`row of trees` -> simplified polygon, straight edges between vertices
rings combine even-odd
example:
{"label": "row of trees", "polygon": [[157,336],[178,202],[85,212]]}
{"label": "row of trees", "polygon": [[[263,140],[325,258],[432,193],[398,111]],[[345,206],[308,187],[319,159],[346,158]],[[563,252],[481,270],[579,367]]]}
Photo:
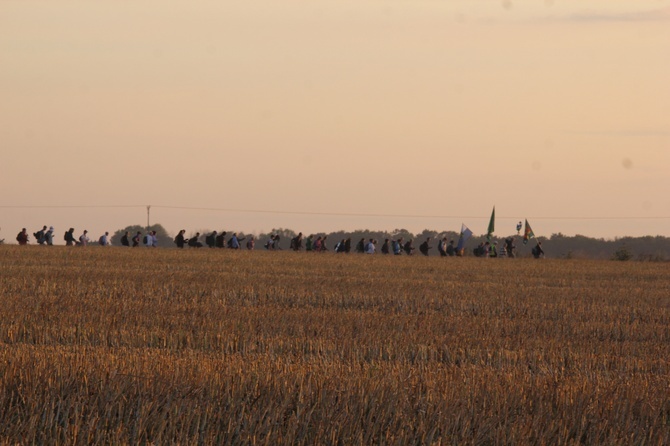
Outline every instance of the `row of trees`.
{"label": "row of trees", "polygon": [[[662,261],[670,260],[670,238],[661,236],[627,237],[610,240],[592,238],[580,235],[568,236],[559,233],[546,237],[539,237],[535,240],[531,240],[527,245],[523,245],[521,236],[514,234],[507,237],[514,237],[518,256],[530,256],[531,249],[537,241],[541,241],[547,258],[581,258],[627,260]],[[414,240],[415,248],[430,236],[432,247],[429,255],[438,255],[436,247],[437,239],[445,238],[458,242],[459,234],[452,231],[443,231],[425,230],[416,234],[404,229],[396,229],[390,232],[365,230],[347,231],[340,231],[329,233],[313,233],[314,238],[327,236],[327,248],[332,250],[336,243],[344,239],[351,238],[354,244],[362,238],[368,239],[372,238],[378,241],[378,248],[386,238],[393,240],[402,237],[405,241]],[[148,228],[137,225],[129,226],[115,232],[111,240],[113,245],[121,245],[120,239],[127,230],[132,236],[138,232],[144,234],[149,230],[156,230],[159,247],[168,248],[175,247],[173,234],[168,233],[162,225],[156,224]],[[237,233],[239,238],[253,236],[257,240],[256,249],[263,249],[264,245],[271,235],[280,235],[280,249],[289,249],[290,240],[298,234],[295,230],[279,228],[266,233],[254,234]],[[466,255],[472,255],[472,250],[478,245],[486,241],[486,237],[483,235],[470,238],[466,244]],[[506,237],[492,237],[491,241],[501,247]],[[214,230],[200,230],[201,241]],[[227,238],[232,237],[232,231],[228,231]],[[186,236],[191,237],[195,235],[195,231]]]}

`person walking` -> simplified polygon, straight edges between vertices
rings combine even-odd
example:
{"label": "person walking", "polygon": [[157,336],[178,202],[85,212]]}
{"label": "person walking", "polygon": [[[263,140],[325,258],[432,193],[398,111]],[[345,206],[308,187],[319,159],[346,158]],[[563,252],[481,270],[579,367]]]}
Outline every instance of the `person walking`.
{"label": "person walking", "polygon": [[22,231],[18,233],[16,239],[19,245],[26,245],[28,244],[29,236],[28,236],[26,228],[22,228]]}
{"label": "person walking", "polygon": [[74,246],[78,243],[74,235],[74,228],[70,228],[65,234],[64,237],[65,243],[66,241],[66,246]]}

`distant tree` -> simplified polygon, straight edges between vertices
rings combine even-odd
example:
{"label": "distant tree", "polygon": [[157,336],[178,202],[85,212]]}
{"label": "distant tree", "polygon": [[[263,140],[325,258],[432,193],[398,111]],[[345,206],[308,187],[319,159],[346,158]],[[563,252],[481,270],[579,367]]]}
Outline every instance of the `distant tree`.
{"label": "distant tree", "polygon": [[626,246],[627,245],[622,245],[615,251],[611,258],[613,260],[622,261],[626,261],[630,260],[633,256]]}
{"label": "distant tree", "polygon": [[149,231],[155,230],[158,243],[158,247],[174,247],[173,236],[168,233],[162,225],[158,224],[154,224],[147,229],[145,226],[137,225],[128,226],[125,228],[116,231],[111,238],[112,246],[121,246],[121,238],[127,230],[132,238],[139,230],[141,232],[143,237]]}

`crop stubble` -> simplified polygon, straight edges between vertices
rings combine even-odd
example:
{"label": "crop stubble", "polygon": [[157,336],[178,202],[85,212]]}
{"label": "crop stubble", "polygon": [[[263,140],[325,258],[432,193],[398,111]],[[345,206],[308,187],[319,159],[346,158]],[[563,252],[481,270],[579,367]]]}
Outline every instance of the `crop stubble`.
{"label": "crop stubble", "polygon": [[166,250],[3,246],[0,250],[0,437],[3,442],[73,443],[438,444],[670,444],[670,277],[667,264],[595,261],[460,259],[224,250]]}

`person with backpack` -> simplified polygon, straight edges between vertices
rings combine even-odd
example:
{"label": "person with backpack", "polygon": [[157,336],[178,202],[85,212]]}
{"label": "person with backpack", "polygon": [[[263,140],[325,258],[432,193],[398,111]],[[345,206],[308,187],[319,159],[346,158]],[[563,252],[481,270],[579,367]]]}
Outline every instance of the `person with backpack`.
{"label": "person with backpack", "polygon": [[247,241],[246,246],[247,250],[254,250],[255,246],[255,240],[253,236],[250,236],[249,240]]}
{"label": "person with backpack", "polygon": [[153,231],[149,231],[144,235],[143,239],[143,243],[145,247],[154,247],[153,240]]}
{"label": "person with backpack", "polygon": [[37,243],[41,245],[44,244],[45,240],[45,234],[47,230],[47,226],[45,224],[42,229],[34,233],[33,234]]}
{"label": "person with backpack", "polygon": [[104,232],[106,233],[100,236],[98,241],[99,245],[104,246],[109,246],[110,244],[109,238],[109,234],[108,232]]}
{"label": "person with backpack", "polygon": [[543,258],[545,253],[544,252],[541,245],[541,242],[538,241],[536,246],[531,251],[534,258],[537,259]]}
{"label": "person with backpack", "polygon": [[205,241],[206,245],[210,248],[214,248],[216,245],[216,243],[217,231],[213,231],[211,234],[207,235]]}
{"label": "person with backpack", "polygon": [[141,239],[141,231],[138,231],[134,237],[133,235],[132,242],[132,248],[137,247],[140,245]]}
{"label": "person with backpack", "polygon": [[65,243],[66,241],[66,246],[76,246],[78,243],[74,236],[74,228],[70,228],[69,230],[65,232],[64,237]]}
{"label": "person with backpack", "polygon": [[21,245],[26,245],[28,244],[29,236],[28,236],[26,228],[23,228],[21,232],[17,234],[17,235],[16,239],[20,246]]}
{"label": "person with backpack", "polygon": [[355,248],[355,252],[358,253],[364,253],[365,251],[365,240],[366,239],[362,238],[361,239],[357,244]]}
{"label": "person with backpack", "polygon": [[403,247],[404,250],[407,255],[413,255],[413,252],[415,249],[413,245],[413,240],[411,239],[407,241]]}

